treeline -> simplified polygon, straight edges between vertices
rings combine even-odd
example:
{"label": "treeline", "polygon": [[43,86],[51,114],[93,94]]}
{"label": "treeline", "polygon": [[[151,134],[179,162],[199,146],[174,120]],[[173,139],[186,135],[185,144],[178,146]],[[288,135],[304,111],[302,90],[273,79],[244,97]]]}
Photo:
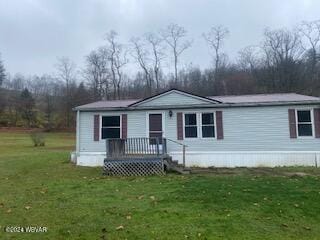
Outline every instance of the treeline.
{"label": "treeline", "polygon": [[[230,60],[224,50],[224,43],[231,35],[228,29],[222,26],[213,27],[203,34],[203,39],[208,45],[208,53],[212,58],[212,68],[202,69],[196,66],[181,67],[182,58],[185,51],[192,47],[196,48],[186,29],[176,24],[171,24],[165,28],[153,33],[147,33],[142,36],[132,38],[124,43],[120,42],[118,35],[114,30],[105,35],[105,44],[95,49],[85,57],[85,66],[77,67],[68,57],[59,58],[55,66],[56,74],[48,75],[27,77],[20,74],[12,76],[5,72],[4,64],[0,61],[0,126],[20,126],[52,128],[70,128],[74,126],[74,115],[71,111],[73,107],[93,101],[129,98],[137,98],[146,97],[172,87],[181,89],[203,95],[220,95],[283,92],[296,92],[316,96],[320,96],[320,21],[304,22],[292,29],[265,29],[262,42],[240,50],[236,59]],[[128,63],[136,65],[136,74],[127,74]]]}

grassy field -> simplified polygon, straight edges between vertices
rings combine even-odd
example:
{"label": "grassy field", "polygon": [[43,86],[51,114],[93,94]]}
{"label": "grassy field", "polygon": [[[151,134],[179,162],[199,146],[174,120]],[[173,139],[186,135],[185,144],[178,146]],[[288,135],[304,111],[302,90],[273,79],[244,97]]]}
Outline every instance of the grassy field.
{"label": "grassy field", "polygon": [[[46,147],[34,148],[27,133],[18,133],[0,132],[0,239],[320,239],[320,173],[318,169],[306,168],[276,169],[267,173],[263,171],[239,170],[222,174],[182,175],[171,174],[161,177],[132,177],[128,178],[104,177],[100,168],[77,167],[69,163],[69,153],[74,147],[74,135],[66,133],[48,133]],[[43,226],[48,228],[48,233],[7,233],[3,230],[7,226]],[[304,171],[310,175],[302,177],[285,176],[290,171]]]}

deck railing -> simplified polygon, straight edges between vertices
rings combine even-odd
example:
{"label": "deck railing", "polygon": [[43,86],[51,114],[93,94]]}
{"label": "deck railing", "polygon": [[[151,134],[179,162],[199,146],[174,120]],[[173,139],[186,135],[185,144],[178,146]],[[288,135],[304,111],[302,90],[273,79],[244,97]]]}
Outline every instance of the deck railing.
{"label": "deck railing", "polygon": [[182,146],[182,159],[183,163],[182,163],[185,168],[186,164],[186,147],[188,147],[188,146],[180,142],[172,140],[173,139],[168,139],[166,140],[179,145]]}
{"label": "deck railing", "polygon": [[106,139],[106,152],[108,158],[127,157],[140,156],[158,156],[167,154],[167,140],[164,138],[159,138],[153,137],[155,138],[136,138],[114,139]]}

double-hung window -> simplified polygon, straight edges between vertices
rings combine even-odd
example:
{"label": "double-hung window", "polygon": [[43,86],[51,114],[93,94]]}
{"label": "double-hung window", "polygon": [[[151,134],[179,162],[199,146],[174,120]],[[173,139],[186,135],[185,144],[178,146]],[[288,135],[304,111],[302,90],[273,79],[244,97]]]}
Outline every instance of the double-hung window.
{"label": "double-hung window", "polygon": [[120,116],[102,116],[101,134],[101,138],[103,139],[114,138],[120,138],[120,131],[121,127],[120,122]]}
{"label": "double-hung window", "polygon": [[185,138],[215,138],[215,126],[214,113],[212,112],[205,112],[203,113],[185,113],[184,116],[184,130]]}
{"label": "double-hung window", "polygon": [[311,110],[297,110],[297,126],[298,136],[301,137],[313,136],[313,127],[312,118],[312,114]]}
{"label": "double-hung window", "polygon": [[197,114],[195,113],[187,113],[185,114],[184,115],[184,119],[185,127],[184,125],[185,138],[197,138],[198,136],[197,118]]}
{"label": "double-hung window", "polygon": [[214,138],[215,136],[215,132],[214,117],[214,113],[202,113],[201,116],[201,128],[202,138]]}

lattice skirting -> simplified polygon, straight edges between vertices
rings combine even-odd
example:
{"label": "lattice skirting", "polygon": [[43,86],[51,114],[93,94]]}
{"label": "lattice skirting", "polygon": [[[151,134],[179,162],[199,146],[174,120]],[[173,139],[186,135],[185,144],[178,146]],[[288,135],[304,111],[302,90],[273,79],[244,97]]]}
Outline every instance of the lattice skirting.
{"label": "lattice skirting", "polygon": [[166,172],[164,172],[164,168],[163,159],[161,158],[143,159],[139,158],[133,159],[132,158],[128,159],[112,159],[108,158],[104,160],[104,171],[106,175],[117,176],[134,176],[157,175],[162,175]]}

